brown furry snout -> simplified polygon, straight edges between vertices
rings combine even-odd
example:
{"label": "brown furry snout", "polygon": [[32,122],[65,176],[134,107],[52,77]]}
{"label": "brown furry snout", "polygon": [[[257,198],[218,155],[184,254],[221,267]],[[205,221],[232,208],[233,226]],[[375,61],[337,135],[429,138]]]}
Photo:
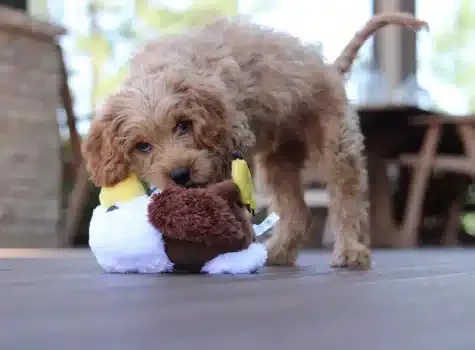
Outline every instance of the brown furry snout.
{"label": "brown furry snout", "polygon": [[[213,170],[218,166],[218,162],[209,151],[183,147],[183,145],[177,144],[163,147],[160,151],[160,156],[151,164],[149,168],[142,168],[144,178],[153,183],[161,188],[168,188],[174,183],[185,186],[197,186],[201,187],[213,181],[216,174]],[[188,169],[189,173],[187,181],[183,183],[179,183],[173,179],[173,172],[178,169]]]}

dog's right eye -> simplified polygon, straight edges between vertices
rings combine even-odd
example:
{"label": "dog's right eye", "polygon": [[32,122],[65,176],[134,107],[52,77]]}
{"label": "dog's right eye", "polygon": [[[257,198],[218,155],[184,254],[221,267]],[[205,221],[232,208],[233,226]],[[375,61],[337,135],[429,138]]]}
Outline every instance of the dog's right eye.
{"label": "dog's right eye", "polygon": [[152,149],[152,145],[150,143],[142,142],[138,142],[135,146],[136,149],[141,152],[146,153],[151,151]]}

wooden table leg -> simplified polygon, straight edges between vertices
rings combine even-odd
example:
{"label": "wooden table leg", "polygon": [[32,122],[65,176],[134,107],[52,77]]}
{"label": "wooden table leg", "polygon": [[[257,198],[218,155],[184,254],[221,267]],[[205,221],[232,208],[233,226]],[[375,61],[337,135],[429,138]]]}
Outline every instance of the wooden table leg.
{"label": "wooden table leg", "polygon": [[410,185],[408,199],[405,210],[399,245],[401,247],[408,248],[417,246],[418,237],[417,233],[419,228],[422,214],[422,208],[429,178],[433,162],[435,158],[440,137],[441,132],[441,127],[439,123],[434,123],[429,125],[428,129],[425,134],[422,149],[419,155],[419,163],[414,168]]}
{"label": "wooden table leg", "polygon": [[66,113],[70,140],[71,144],[72,154],[72,164],[74,176],[76,176],[82,161],[81,146],[81,138],[78,132],[76,124],[76,117],[74,113],[73,103],[72,96],[68,82],[68,74],[64,57],[63,52],[61,45],[58,44],[57,47],[60,57],[61,69],[61,76],[62,80],[61,85],[61,97],[63,104],[64,109]]}
{"label": "wooden table leg", "polygon": [[[449,210],[447,223],[446,223],[442,240],[442,244],[445,246],[450,247],[458,245],[458,234],[460,226],[460,218],[462,211],[464,202],[467,197],[467,193],[469,185],[465,180],[458,189],[455,199],[451,202]],[[471,160],[475,167],[475,130],[472,124],[462,123],[464,124],[456,124],[456,128],[463,145],[465,153]]]}
{"label": "wooden table leg", "polygon": [[[463,204],[461,196],[457,196],[451,203],[449,209],[447,221],[443,234],[441,244],[446,247],[454,247],[458,245],[458,236],[460,225],[460,218],[462,210]],[[464,199],[467,196],[463,196]]]}
{"label": "wooden table leg", "polygon": [[460,136],[466,155],[470,158],[473,163],[475,164],[475,130],[473,125],[471,124],[466,123],[462,124],[458,124],[456,125],[457,131]]}
{"label": "wooden table leg", "polygon": [[89,180],[89,174],[84,163],[80,167],[76,179],[74,187],[68,198],[68,204],[65,223],[65,226],[61,241],[61,247],[69,247],[78,229],[81,220],[85,205],[90,195]]}
{"label": "wooden table leg", "polygon": [[326,216],[322,237],[322,246],[327,248],[331,247],[334,243],[334,236],[331,229],[332,226],[330,220],[331,216],[328,211]]}
{"label": "wooden table leg", "polygon": [[393,204],[391,192],[390,180],[387,171],[387,163],[384,156],[368,150],[367,158],[369,183],[370,217],[369,223],[370,237],[372,247],[393,247],[397,236],[397,230],[393,216]]}

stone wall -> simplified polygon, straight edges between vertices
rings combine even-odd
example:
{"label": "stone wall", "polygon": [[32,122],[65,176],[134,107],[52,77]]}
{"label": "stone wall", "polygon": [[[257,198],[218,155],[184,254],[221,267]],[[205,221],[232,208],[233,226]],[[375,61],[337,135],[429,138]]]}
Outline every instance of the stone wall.
{"label": "stone wall", "polygon": [[58,233],[61,193],[61,169],[60,142],[56,114],[60,101],[61,68],[60,55],[54,37],[63,33],[62,29],[47,23],[34,20],[21,12],[0,7],[0,247],[53,247],[59,244]]}

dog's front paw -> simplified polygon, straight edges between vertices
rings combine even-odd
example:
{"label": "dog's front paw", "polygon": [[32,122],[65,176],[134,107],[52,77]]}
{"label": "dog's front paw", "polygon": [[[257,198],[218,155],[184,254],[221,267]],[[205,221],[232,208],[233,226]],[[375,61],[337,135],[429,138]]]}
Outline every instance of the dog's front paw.
{"label": "dog's front paw", "polygon": [[268,251],[268,255],[266,264],[269,266],[291,266],[295,265],[297,259],[298,253],[298,249],[295,247],[288,247],[275,240],[271,238],[266,242],[266,246]]}
{"label": "dog's front paw", "polygon": [[369,249],[360,243],[356,243],[349,245],[344,245],[339,247],[335,247],[332,258],[331,267],[338,268],[343,268],[363,270],[369,270],[371,267],[371,255]]}

